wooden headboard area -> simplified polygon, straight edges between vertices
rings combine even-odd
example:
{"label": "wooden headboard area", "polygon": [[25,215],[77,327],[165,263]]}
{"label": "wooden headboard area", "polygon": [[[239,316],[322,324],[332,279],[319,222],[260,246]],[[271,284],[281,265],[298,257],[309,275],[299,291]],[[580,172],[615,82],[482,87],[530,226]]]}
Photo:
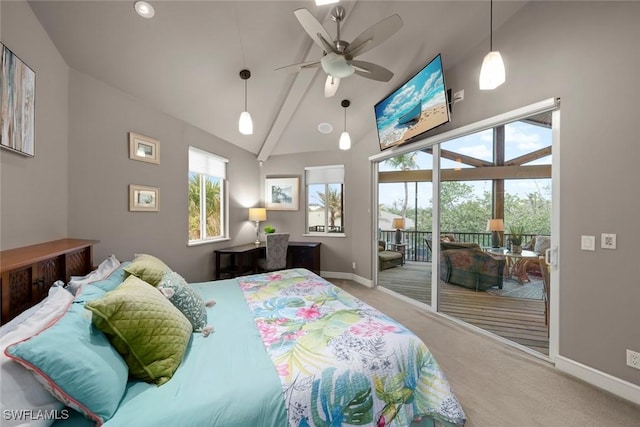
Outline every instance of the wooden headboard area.
{"label": "wooden headboard area", "polygon": [[46,297],[49,289],[55,281],[61,280],[67,284],[72,275],[79,276],[88,274],[93,269],[93,245],[99,242],[95,240],[69,239],[62,239],[48,242],[4,251],[0,251],[0,303],[1,309],[0,324],[4,324],[25,310],[36,304]]}

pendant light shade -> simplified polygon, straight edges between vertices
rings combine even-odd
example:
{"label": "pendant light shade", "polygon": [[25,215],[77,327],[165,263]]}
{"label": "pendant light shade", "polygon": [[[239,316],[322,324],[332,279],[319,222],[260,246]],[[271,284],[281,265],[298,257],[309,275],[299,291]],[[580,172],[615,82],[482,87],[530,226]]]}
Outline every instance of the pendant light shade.
{"label": "pendant light shade", "polygon": [[341,105],[344,109],[344,130],[340,136],[339,145],[340,150],[349,150],[351,147],[351,139],[349,133],[347,132],[346,121],[346,111],[350,104],[350,100],[342,100]]}
{"label": "pendant light shade", "polygon": [[491,90],[496,88],[505,82],[505,67],[500,52],[496,51],[490,51],[485,57],[481,69],[479,83],[479,90]]}
{"label": "pendant light shade", "polygon": [[249,135],[253,134],[253,124],[251,116],[247,110],[247,81],[251,76],[250,71],[245,69],[240,72],[240,77],[244,80],[245,84],[244,110],[241,114],[239,120],[239,132],[245,135]]}
{"label": "pendant light shade", "polygon": [[351,141],[350,136],[348,132],[344,131],[341,135],[339,142],[339,148],[342,150],[349,150],[351,147]]}
{"label": "pendant light shade", "polygon": [[504,62],[499,51],[494,51],[492,45],[492,31],[493,5],[493,1],[491,0],[490,25],[490,52],[485,57],[482,64],[479,80],[479,90],[491,90],[496,88],[506,81]]}
{"label": "pendant light shade", "polygon": [[240,116],[239,121],[239,132],[245,135],[249,135],[253,134],[253,125],[251,116],[249,112],[245,111],[243,111]]}

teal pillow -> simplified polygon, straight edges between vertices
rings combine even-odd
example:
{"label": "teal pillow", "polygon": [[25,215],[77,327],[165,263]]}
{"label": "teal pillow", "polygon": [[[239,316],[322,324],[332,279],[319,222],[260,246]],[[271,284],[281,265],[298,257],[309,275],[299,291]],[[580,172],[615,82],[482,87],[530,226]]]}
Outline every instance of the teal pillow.
{"label": "teal pillow", "polygon": [[192,326],[188,319],[176,308],[153,286],[134,276],[129,276],[117,289],[100,298],[87,303],[86,308],[93,313],[92,320],[96,327],[105,333],[114,347],[124,358],[132,376],[142,380],[160,385],[169,380],[181,362],[192,334]]}
{"label": "teal pillow", "polygon": [[169,271],[164,274],[163,278],[157,287],[171,302],[176,308],[182,312],[192,325],[194,331],[199,332],[203,330],[207,323],[207,315],[205,303],[201,296],[188,284],[182,276],[175,272]]}
{"label": "teal pillow", "polygon": [[95,286],[101,289],[106,292],[108,292],[116,289],[125,279],[126,272],[125,268],[132,263],[127,261],[122,263],[119,267],[106,278],[102,280],[94,282],[89,285]]}
{"label": "teal pillow", "polygon": [[34,376],[58,399],[68,406],[82,413],[88,418],[100,424],[112,417],[115,412],[124,393],[128,378],[128,369],[124,360],[110,344],[106,336],[92,325],[90,313],[85,310],[84,301],[104,295],[104,291],[86,285],[69,309],[59,320],[43,331],[25,340],[7,347],[4,354],[33,372]]}

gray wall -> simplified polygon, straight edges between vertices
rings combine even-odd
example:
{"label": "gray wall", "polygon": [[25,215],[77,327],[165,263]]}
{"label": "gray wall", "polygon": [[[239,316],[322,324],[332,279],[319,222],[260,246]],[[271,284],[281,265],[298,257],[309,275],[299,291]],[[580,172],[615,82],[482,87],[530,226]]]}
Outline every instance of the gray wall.
{"label": "gray wall", "polygon": [[[321,270],[331,272],[353,272],[351,265],[353,259],[351,248],[354,235],[351,230],[354,225],[354,215],[350,214],[354,207],[361,189],[354,185],[354,178],[350,171],[350,156],[343,151],[336,150],[331,152],[317,152],[292,155],[272,156],[264,163],[260,171],[261,179],[260,183],[262,206],[264,206],[264,178],[271,177],[298,176],[301,184],[300,193],[300,209],[296,211],[267,211],[267,220],[264,224],[273,224],[277,231],[290,232],[290,241],[314,241],[321,242]],[[306,219],[305,214],[305,203],[307,195],[304,183],[304,167],[316,166],[337,165],[343,164],[345,168],[345,182],[344,186],[345,202],[345,233],[347,237],[330,237],[304,236]]]}
{"label": "gray wall", "polygon": [[[640,386],[640,372],[625,365],[625,349],[640,351],[640,330],[638,326],[638,306],[640,302],[640,268],[637,257],[637,243],[640,239],[638,220],[640,201],[636,184],[640,181],[638,128],[640,57],[637,43],[640,39],[640,2],[537,2],[529,3],[494,34],[494,47],[502,52],[507,72],[507,82],[494,91],[482,92],[478,91],[478,74],[488,44],[484,42],[465,60],[448,70],[445,77],[448,86],[454,90],[465,89],[465,100],[455,106],[452,123],[440,129],[438,133],[482,120],[554,96],[561,97],[561,150],[554,152],[554,161],[560,161],[561,187],[560,212],[560,355]],[[372,137],[359,142],[353,152],[351,175],[365,176],[370,166],[365,156],[377,153],[377,141]],[[370,198],[364,191],[358,193],[352,214],[357,219],[369,214]],[[600,233],[617,233],[617,250],[599,249]],[[580,251],[580,238],[583,234],[597,236],[597,251]],[[354,236],[354,250],[367,244],[367,234]]]}
{"label": "gray wall", "polygon": [[1,41],[36,72],[35,125],[35,158],[30,158],[2,149],[0,153],[0,249],[8,249],[66,237],[68,233],[67,224],[68,202],[68,154],[67,150],[68,128],[68,67],[56,49],[26,2],[0,2],[1,11]]}
{"label": "gray wall", "polygon": [[[69,235],[76,237],[99,239],[100,243],[95,247],[94,258],[97,262],[112,253],[122,260],[132,259],[134,253],[149,253],[159,257],[190,281],[212,280],[213,276],[213,249],[252,241],[253,226],[247,220],[248,208],[259,204],[259,173],[254,155],[168,115],[147,106],[126,94],[75,70],[71,70],[69,82],[69,110],[71,119],[69,129]],[[188,149],[189,144],[229,159],[228,168],[231,241],[187,247],[187,218]],[[131,160],[128,156],[128,134],[130,130],[160,140],[160,165]],[[128,184],[160,187],[160,212],[129,212],[128,207]]]}

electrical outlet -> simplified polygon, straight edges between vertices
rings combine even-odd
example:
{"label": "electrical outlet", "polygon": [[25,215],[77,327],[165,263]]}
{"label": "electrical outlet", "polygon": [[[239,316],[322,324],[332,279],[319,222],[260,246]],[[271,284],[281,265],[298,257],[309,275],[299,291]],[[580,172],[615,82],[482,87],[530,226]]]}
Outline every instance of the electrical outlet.
{"label": "electrical outlet", "polygon": [[356,269],[356,262],[353,262],[352,264],[352,268],[355,269]]}
{"label": "electrical outlet", "polygon": [[606,249],[616,249],[616,234],[606,233],[602,233],[601,236],[601,248]]}
{"label": "electrical outlet", "polygon": [[631,367],[638,369],[640,369],[640,352],[638,352],[627,349],[626,352],[626,364]]}

